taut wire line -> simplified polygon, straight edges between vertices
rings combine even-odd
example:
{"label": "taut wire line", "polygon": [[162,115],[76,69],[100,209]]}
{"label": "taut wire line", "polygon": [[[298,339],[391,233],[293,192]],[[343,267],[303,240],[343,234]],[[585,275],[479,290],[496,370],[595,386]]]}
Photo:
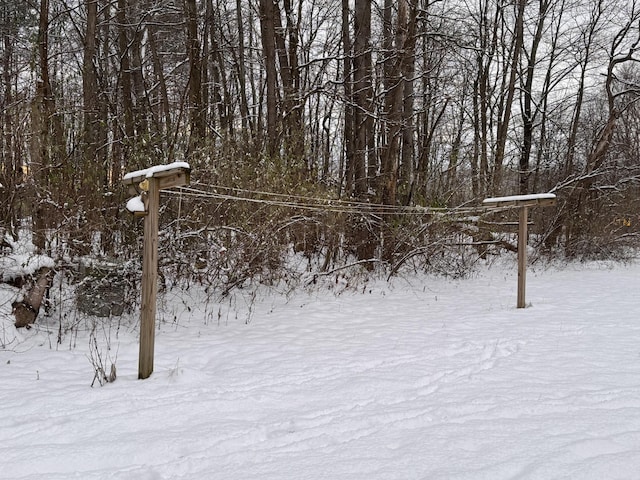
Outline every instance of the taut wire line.
{"label": "taut wire line", "polygon": [[[204,190],[191,187],[179,187],[173,190],[167,190],[166,193],[177,194],[199,198],[207,198],[230,201],[239,201],[273,206],[322,212],[350,213],[356,214],[394,215],[398,214],[413,215],[423,215],[436,214],[444,216],[477,213],[484,209],[466,207],[444,208],[413,206],[397,206],[335,199],[311,197],[298,195],[292,195],[261,191],[257,191],[213,185],[199,185],[215,189],[241,193],[254,196],[243,196]],[[274,198],[255,198],[255,196],[265,196]]]}

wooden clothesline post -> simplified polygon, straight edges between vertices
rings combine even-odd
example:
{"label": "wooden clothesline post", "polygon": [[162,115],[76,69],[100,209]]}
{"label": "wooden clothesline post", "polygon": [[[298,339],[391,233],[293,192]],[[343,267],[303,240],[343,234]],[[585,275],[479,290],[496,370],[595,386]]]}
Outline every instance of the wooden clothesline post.
{"label": "wooden clothesline post", "polygon": [[142,192],[140,196],[128,201],[127,208],[135,215],[144,217],[143,261],[139,358],[138,379],[147,379],[153,371],[154,357],[155,327],[158,267],[158,239],[160,191],[171,188],[189,184],[190,166],[185,162],[176,162],[171,164],[152,167],[148,169],[131,172],[124,176],[123,183],[136,193]]}
{"label": "wooden clothesline post", "polygon": [[518,279],[517,302],[517,308],[525,308],[526,304],[525,298],[526,282],[527,254],[528,224],[528,208],[534,206],[552,206],[556,204],[556,196],[553,194],[547,193],[543,194],[518,195],[503,197],[488,198],[483,201],[483,205],[487,207],[494,208],[514,207],[519,209],[518,242],[517,250],[518,256]]}

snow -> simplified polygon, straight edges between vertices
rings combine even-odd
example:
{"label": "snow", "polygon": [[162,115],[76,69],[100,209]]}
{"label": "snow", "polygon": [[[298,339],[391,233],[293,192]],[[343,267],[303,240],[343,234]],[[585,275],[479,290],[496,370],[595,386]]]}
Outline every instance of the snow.
{"label": "snow", "polygon": [[159,173],[176,169],[190,169],[190,165],[185,162],[174,162],[169,164],[163,165],[156,165],[145,169],[127,173],[123,178],[123,181],[139,177],[150,178]]}
{"label": "snow", "polygon": [[32,245],[27,242],[16,242],[7,234],[4,238],[5,243],[11,246],[12,251],[9,255],[0,256],[0,282],[8,282],[24,276],[31,275],[43,267],[54,268],[56,263],[50,256],[34,254]]}
{"label": "snow", "polygon": [[[454,281],[432,276],[397,278],[388,283],[372,281],[358,291],[338,286],[316,285],[314,290],[280,294],[272,290],[244,290],[218,304],[195,291],[169,291],[160,299],[154,373],[148,380],[137,380],[137,341],[135,329],[119,325],[120,318],[98,329],[98,345],[118,366],[118,380],[101,388],[89,388],[93,376],[87,331],[68,332],[62,345],[56,348],[57,321],[20,333],[19,340],[0,350],[0,478],[7,479],[314,479],[603,479],[633,479],[640,470],[640,343],[639,303],[640,265],[592,263],[554,268],[531,268],[527,295],[534,305],[525,309],[515,309],[515,261],[512,265],[482,270],[473,278]],[[89,329],[88,318],[77,322]]]}
{"label": "snow", "polygon": [[498,203],[520,201],[540,200],[551,199],[555,199],[557,195],[550,193],[541,193],[539,194],[535,194],[517,195],[501,197],[488,198],[483,200],[483,204],[490,203]]}
{"label": "snow", "polygon": [[133,213],[140,212],[145,212],[145,208],[144,203],[140,195],[132,198],[127,201],[126,208],[129,212]]}

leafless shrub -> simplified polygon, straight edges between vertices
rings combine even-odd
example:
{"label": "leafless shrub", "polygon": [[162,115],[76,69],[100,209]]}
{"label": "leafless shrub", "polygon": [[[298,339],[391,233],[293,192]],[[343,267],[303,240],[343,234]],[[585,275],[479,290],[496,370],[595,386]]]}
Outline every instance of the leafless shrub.
{"label": "leafless shrub", "polygon": [[[104,324],[99,325],[96,321],[94,323],[89,336],[89,351],[88,358],[93,368],[94,374],[91,386],[92,388],[97,381],[100,387],[115,381],[117,376],[116,370],[117,350],[114,357],[111,356],[111,338],[109,333],[104,330]],[[98,331],[101,331],[104,342],[104,346],[106,352],[100,344],[98,338]]]}

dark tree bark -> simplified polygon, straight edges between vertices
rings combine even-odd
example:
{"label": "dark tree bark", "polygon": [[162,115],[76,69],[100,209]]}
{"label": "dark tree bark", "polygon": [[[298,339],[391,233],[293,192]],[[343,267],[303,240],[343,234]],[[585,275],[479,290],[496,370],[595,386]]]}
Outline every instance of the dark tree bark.
{"label": "dark tree bark", "polygon": [[[118,52],[120,60],[119,77],[120,97],[122,105],[123,118],[124,122],[124,136],[123,140],[125,165],[127,165],[126,158],[126,148],[134,141],[135,135],[133,105],[130,55],[128,31],[127,25],[128,21],[127,16],[127,0],[118,0],[116,17],[118,26]],[[151,41],[152,49],[155,43],[151,37]]]}
{"label": "dark tree bark", "polygon": [[243,132],[249,132],[250,136],[254,136],[255,128],[250,115],[248,100],[246,81],[246,69],[244,27],[244,22],[242,12],[241,0],[236,0],[236,18],[238,26],[238,33],[239,37],[237,71],[238,69],[238,82],[240,94],[240,111],[241,115]]}
{"label": "dark tree bark", "polygon": [[415,147],[415,117],[414,113],[415,95],[415,76],[417,29],[417,25],[419,14],[417,0],[411,0],[410,4],[409,21],[413,23],[413,33],[410,28],[408,34],[408,46],[412,46],[411,51],[407,52],[402,64],[402,72],[404,92],[403,107],[402,145],[399,169],[399,190],[407,193],[405,204],[409,205],[413,201],[410,189],[414,179]]}
{"label": "dark tree bark", "polygon": [[367,160],[372,167],[374,161],[372,157],[374,152],[369,150],[373,139],[373,130],[372,105],[373,97],[372,78],[371,31],[371,0],[356,0],[355,6],[353,56],[354,96],[354,146],[353,153],[354,193],[356,197],[364,197],[368,191],[369,181],[367,177]]}
{"label": "dark tree bark", "polygon": [[516,5],[516,21],[512,43],[512,54],[509,69],[509,79],[506,88],[503,113],[498,122],[496,144],[496,149],[494,161],[493,184],[493,193],[498,195],[502,187],[502,173],[509,126],[511,118],[513,102],[517,88],[517,81],[520,70],[519,65],[524,38],[524,17],[527,0],[517,0]]}
{"label": "dark tree bark", "polygon": [[534,107],[533,102],[533,87],[537,62],[537,56],[539,47],[542,40],[547,12],[550,4],[549,0],[539,0],[539,5],[536,26],[530,49],[527,53],[527,65],[523,91],[523,108],[522,112],[523,124],[523,147],[519,162],[519,194],[529,194],[530,162],[531,152],[533,145],[533,140],[534,122],[537,111]]}
{"label": "dark tree bark", "polygon": [[[391,40],[390,26],[385,28],[385,49],[390,57],[385,60],[385,110],[384,114],[385,122],[385,133],[384,144],[381,150],[381,181],[380,190],[382,203],[389,205],[395,205],[397,201],[397,192],[403,139],[405,139],[406,127],[410,124],[413,114],[413,110],[405,110],[405,106],[412,107],[412,102],[407,102],[407,84],[413,80],[406,76],[412,69],[416,36],[417,1],[413,0],[411,4],[406,0],[399,0],[394,40]],[[391,12],[391,2],[387,2],[385,12]],[[390,16],[384,23],[391,22]]]}
{"label": "dark tree bark", "polygon": [[595,3],[591,13],[591,18],[582,34],[583,40],[580,62],[580,77],[573,114],[571,122],[570,131],[568,139],[567,152],[564,169],[566,175],[570,175],[574,169],[575,153],[584,100],[588,65],[591,60],[592,52],[594,45],[594,38],[598,29],[603,12],[603,2],[599,1]]}
{"label": "dark tree bark", "polygon": [[[51,219],[45,199],[51,194],[49,189],[50,173],[52,166],[52,159],[56,159],[59,168],[65,164],[66,156],[62,123],[57,113],[49,66],[49,0],[41,0],[40,5],[37,42],[38,46],[38,56],[39,78],[36,85],[36,92],[31,104],[32,135],[31,142],[31,156],[32,174],[34,178],[36,187],[34,192],[32,212],[34,245],[40,252],[45,250],[45,232]],[[63,176],[62,183],[66,180]]]}
{"label": "dark tree bark", "polygon": [[274,157],[278,153],[279,143],[278,120],[277,81],[276,58],[275,25],[275,13],[273,0],[260,0],[260,19],[263,55],[265,64],[266,86],[267,130],[266,135],[267,152],[270,157]]}
{"label": "dark tree bark", "polygon": [[35,281],[24,296],[23,300],[19,302],[13,302],[12,307],[13,313],[16,319],[15,324],[16,327],[27,327],[35,322],[38,314],[42,305],[45,294],[50,287],[54,276],[54,271],[48,267],[44,267],[37,271],[34,277]]}
{"label": "dark tree bark", "polygon": [[[302,121],[303,99],[300,90],[300,71],[298,63],[299,24],[302,13],[300,10],[294,13],[291,0],[284,0],[284,9],[286,24],[282,26],[281,15],[282,15],[277,2],[274,2],[274,11],[276,46],[280,69],[280,77],[283,88],[282,111],[283,125],[285,136],[285,150],[289,166],[296,170],[297,176],[302,176],[304,167],[304,129]],[[302,5],[301,0],[298,4],[301,10]]]}
{"label": "dark tree bark", "polygon": [[84,165],[87,169],[83,176],[83,182],[89,181],[88,190],[97,189],[101,186],[96,181],[96,173],[101,171],[100,159],[97,152],[105,146],[103,142],[105,137],[103,119],[100,110],[100,104],[99,95],[100,91],[96,66],[97,60],[97,39],[98,9],[97,0],[87,0],[85,4],[87,21],[84,39],[83,74],[84,134]]}
{"label": "dark tree bark", "polygon": [[7,2],[0,7],[0,40],[2,48],[2,71],[0,103],[0,182],[3,186],[0,195],[0,224],[13,238],[17,240],[18,216],[18,190],[22,181],[21,161],[19,152],[20,142],[16,141],[15,130],[15,119],[16,105],[14,105],[14,80],[17,74],[14,67],[15,61],[15,45],[18,39],[19,24],[26,11],[17,4]]}
{"label": "dark tree bark", "polygon": [[340,179],[346,195],[351,196],[354,191],[354,181],[355,177],[354,170],[354,119],[355,115],[354,110],[353,80],[352,76],[353,48],[349,29],[350,25],[349,4],[349,0],[342,0],[342,11],[341,34],[343,57],[343,76],[344,106],[344,141],[343,156],[341,160]]}
{"label": "dark tree bark", "polygon": [[202,98],[202,63],[200,51],[200,43],[198,35],[198,21],[196,0],[184,0],[184,12],[186,23],[187,50],[189,61],[189,113],[191,134],[190,143],[190,147],[197,147],[205,140],[206,132],[206,113]]}
{"label": "dark tree bark", "polygon": [[[205,83],[207,89],[213,105],[213,113],[217,113],[218,121],[220,128],[219,136],[228,135],[233,138],[234,132],[234,125],[232,111],[229,102],[228,82],[218,40],[218,36],[219,30],[217,16],[214,10],[212,0],[207,0],[207,20],[205,24],[205,53],[203,56],[206,61],[204,72],[210,72],[211,81],[207,80]],[[243,131],[246,127],[245,119],[243,119]],[[240,43],[245,42],[240,36]],[[244,83],[244,78],[243,80],[238,83]],[[246,92],[244,99],[246,102]],[[215,124],[215,120],[210,123]]]}

